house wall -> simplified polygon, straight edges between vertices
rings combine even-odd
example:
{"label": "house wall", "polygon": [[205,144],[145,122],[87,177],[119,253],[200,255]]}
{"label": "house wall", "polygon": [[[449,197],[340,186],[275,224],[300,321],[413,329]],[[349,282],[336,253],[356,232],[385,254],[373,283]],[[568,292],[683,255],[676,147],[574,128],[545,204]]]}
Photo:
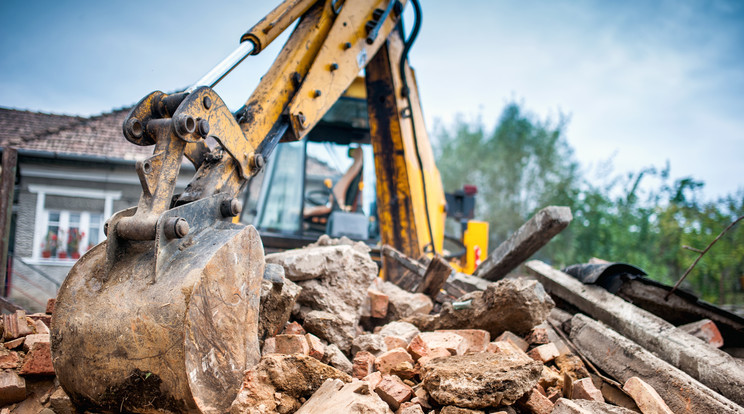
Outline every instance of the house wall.
{"label": "house wall", "polygon": [[[42,248],[48,215],[44,210],[58,210],[72,213],[85,212],[103,214],[106,207],[106,200],[96,196],[105,195],[111,198],[107,213],[111,214],[137,204],[141,193],[141,187],[133,164],[65,162],[43,159],[21,158],[19,165],[21,179],[14,211],[16,215],[13,273],[11,277],[10,299],[31,311],[41,311],[48,298],[56,296],[56,292],[74,263],[74,259],[56,259],[42,257]],[[176,191],[182,191],[194,173],[193,166],[183,167]],[[101,223],[109,218],[107,214]],[[100,241],[104,238],[101,232]],[[39,204],[43,197],[43,205]]]}

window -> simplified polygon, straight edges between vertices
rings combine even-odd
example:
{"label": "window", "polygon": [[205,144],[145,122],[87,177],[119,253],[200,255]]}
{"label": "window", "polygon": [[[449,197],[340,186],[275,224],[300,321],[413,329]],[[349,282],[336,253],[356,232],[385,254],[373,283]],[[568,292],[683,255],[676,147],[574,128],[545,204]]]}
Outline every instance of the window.
{"label": "window", "polygon": [[103,226],[106,218],[112,215],[113,201],[121,198],[121,192],[61,187],[30,185],[29,191],[37,194],[36,215],[36,223],[34,233],[34,242],[31,261],[40,264],[68,264],[104,239]]}

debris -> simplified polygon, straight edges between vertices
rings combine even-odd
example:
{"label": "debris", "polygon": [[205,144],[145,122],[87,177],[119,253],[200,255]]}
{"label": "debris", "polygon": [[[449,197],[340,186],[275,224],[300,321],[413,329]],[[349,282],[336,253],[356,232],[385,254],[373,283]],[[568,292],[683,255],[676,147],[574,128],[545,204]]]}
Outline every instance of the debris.
{"label": "debris", "polygon": [[369,256],[366,252],[349,245],[336,245],[334,246],[310,246],[300,249],[287,250],[283,252],[269,254],[265,255],[266,264],[278,264],[284,268],[286,278],[294,282],[304,281],[324,277],[328,275],[342,273],[346,269],[358,269]]}
{"label": "debris", "polygon": [[387,351],[398,348],[406,349],[408,345],[407,341],[402,338],[395,336],[390,335],[383,338]]}
{"label": "debris", "polygon": [[78,411],[72,403],[69,397],[61,387],[57,387],[51,395],[50,398],[50,403],[51,407],[56,414],[76,414]]}
{"label": "debris", "polygon": [[536,388],[534,388],[527,392],[523,397],[518,400],[518,405],[526,409],[535,414],[550,414],[553,410],[553,403]]}
{"label": "debris", "polygon": [[421,281],[416,290],[416,292],[425,294],[434,300],[453,271],[453,270],[449,263],[440,256],[435,256],[428,265]]}
{"label": "debris", "polygon": [[548,206],[539,211],[505,241],[489,254],[487,258],[480,264],[474,273],[475,276],[494,281],[501,279],[540,249],[567,226],[573,218],[569,207]]}
{"label": "debris", "polygon": [[361,351],[356,353],[352,361],[352,365],[353,377],[359,379],[365,378],[369,375],[374,371],[375,361],[375,357],[372,353],[365,351]]}
{"label": "debris", "polygon": [[545,327],[537,326],[523,339],[530,345],[542,345],[550,343],[551,341],[548,335],[548,331]]}
{"label": "debris", "polygon": [[47,303],[45,311],[46,314],[51,315],[54,313],[54,309],[56,304],[56,298],[49,298],[47,301]]}
{"label": "debris", "polygon": [[744,413],[744,409],[695,380],[687,374],[663,361],[632,341],[603,325],[581,314],[576,314],[571,322],[572,328],[570,338],[583,354],[590,359],[601,369],[621,382],[626,382],[630,377],[638,376],[665,395],[665,401],[675,413]]}
{"label": "debris", "polygon": [[372,289],[368,289],[368,295],[370,306],[370,316],[374,318],[385,318],[387,315],[389,303],[389,299],[387,295],[377,290]]}
{"label": "debris", "polygon": [[570,400],[563,398],[557,399],[557,401],[551,414],[637,414],[637,411],[600,402],[585,400]]}
{"label": "debris", "polygon": [[36,342],[26,355],[24,362],[19,372],[22,375],[55,375],[54,369],[52,364],[50,342],[41,342]]}
{"label": "debris", "polygon": [[354,380],[350,383],[346,384],[338,379],[327,379],[318,389],[299,409],[295,414],[323,414],[330,413],[367,414],[393,414],[388,406],[378,395],[370,390],[370,385],[363,381]]}
{"label": "debris", "polygon": [[421,293],[412,293],[404,290],[392,283],[385,281],[378,280],[375,281],[378,289],[388,296],[389,302],[388,314],[387,316],[388,320],[397,320],[416,314],[427,315],[433,308],[433,302],[429,297]]}
{"label": "debris", "polygon": [[50,343],[50,334],[31,334],[26,336],[23,343],[23,347],[24,351],[28,352],[32,348],[34,344],[39,343]]}
{"label": "debris", "polygon": [[420,333],[419,329],[414,325],[407,322],[393,321],[383,326],[379,332],[383,337],[390,336],[394,336],[399,337],[403,339],[408,343],[417,335]]}
{"label": "debris", "polygon": [[[301,288],[290,280],[284,279],[282,284],[276,284],[266,280],[262,280],[261,285],[261,292],[260,307],[258,323],[258,336],[262,340],[270,336],[274,336],[282,330],[289,319],[292,309],[300,293]],[[295,333],[293,332],[284,332],[287,333]]]}
{"label": "debris", "polygon": [[744,363],[719,350],[711,347],[665,321],[619,298],[598,286],[586,285],[566,274],[554,269],[541,261],[530,261],[525,265],[535,274],[551,293],[572,304],[593,317],[608,324],[619,333],[636,342],[673,365],[683,370],[704,384],[719,391],[722,395],[739,404],[744,404],[744,395],[741,391],[744,387]]}
{"label": "debris", "polygon": [[330,344],[325,347],[325,353],[323,357],[323,362],[336,368],[345,373],[351,375],[353,371],[352,370],[352,364],[351,362],[338,347],[338,346],[334,344]]}
{"label": "debris", "polygon": [[[392,370],[398,370],[401,364],[407,363],[410,367],[409,370],[413,370],[413,359],[405,349],[397,348],[390,351],[385,352],[375,358],[375,369],[385,375],[389,375]],[[407,370],[405,367],[399,370]]]}
{"label": "debris", "polygon": [[[423,332],[417,336],[424,345],[427,350],[438,348],[443,348],[450,352],[451,355],[464,355],[468,349],[468,345],[465,339],[461,336],[451,332],[436,331],[438,332]],[[418,342],[415,337],[411,343]]]}
{"label": "debris", "polygon": [[577,380],[573,381],[571,389],[572,389],[571,398],[574,399],[579,399],[596,401],[601,402],[605,402],[605,401],[600,390],[596,388],[590,377]]}
{"label": "debris", "polygon": [[344,319],[330,312],[318,311],[313,310],[305,314],[303,327],[306,331],[315,335],[329,343],[336,344],[342,351],[347,352],[349,351],[356,333],[356,328],[354,322],[348,319]]}
{"label": "debris", "polygon": [[14,372],[15,371],[0,371],[0,406],[17,402],[24,400],[26,397],[26,385],[25,380]]}
{"label": "debris", "polygon": [[479,329],[457,329],[455,330],[440,330],[436,332],[452,333],[460,336],[465,340],[466,348],[465,353],[485,352],[490,340],[490,336],[489,332]]}
{"label": "debris", "polygon": [[381,380],[375,388],[375,392],[389,405],[392,410],[397,410],[403,402],[405,402],[411,399],[413,395],[413,389],[402,381],[395,375],[383,375]]}
{"label": "debris", "polygon": [[539,362],[519,360],[500,354],[478,353],[434,359],[421,367],[422,383],[433,400],[442,405],[456,405],[460,407],[477,409],[497,406],[501,404],[512,404],[535,386],[540,376],[542,366]]}
{"label": "debris", "polygon": [[530,357],[536,360],[540,361],[544,363],[551,361],[560,355],[556,346],[552,342],[547,344],[538,346],[534,348],[527,353]]}
{"label": "debris", "polygon": [[284,355],[275,354],[263,356],[257,366],[246,372],[241,389],[230,407],[230,413],[239,414],[275,413],[281,407],[282,412],[294,412],[301,406],[300,399],[310,397],[322,384],[327,379],[338,379],[344,382],[351,382],[351,377],[336,369],[320,362],[314,358],[300,354]]}
{"label": "debris", "polygon": [[442,409],[439,414],[485,414],[485,412],[480,410],[473,410],[459,407],[455,406],[447,406],[442,408]]}
{"label": "debris", "polygon": [[11,340],[28,335],[33,333],[33,328],[28,324],[25,311],[21,310],[18,310],[14,313],[8,314],[3,314],[2,316],[4,331],[3,336],[4,340]]}
{"label": "debris", "polygon": [[282,332],[282,333],[287,334],[291,334],[304,335],[307,333],[301,325],[295,321],[293,321],[286,324]]}
{"label": "debris", "polygon": [[6,350],[5,348],[0,348],[0,369],[14,369],[18,368],[21,364],[22,360],[18,352]]}
{"label": "debris", "polygon": [[641,410],[643,414],[674,414],[669,408],[653,387],[637,377],[630,377],[625,383],[623,387],[624,391],[628,393],[634,400]]}
{"label": "debris", "polygon": [[497,337],[494,342],[505,341],[509,342],[521,350],[526,352],[529,346],[529,344],[523,339],[517,335],[507,330]]}
{"label": "debris", "polygon": [[304,339],[305,338],[308,345],[309,352],[308,355],[321,361],[322,361],[325,353],[325,348],[324,344],[320,340],[320,339],[313,335],[308,333],[304,335]]}
{"label": "debris", "polygon": [[472,307],[457,310],[449,303],[443,304],[441,312],[437,315],[430,315],[410,317],[404,320],[412,323],[424,331],[429,331],[441,329],[460,329],[469,328],[486,330],[493,336],[497,336],[507,330],[520,334],[526,334],[535,326],[543,322],[555,304],[543,288],[536,280],[518,279],[506,279],[490,284],[484,292],[473,292],[459,298],[458,301],[472,300]]}
{"label": "debris", "polygon": [[354,338],[351,349],[351,354],[356,354],[360,351],[368,351],[376,356],[388,350],[383,336],[379,334],[363,334]]}
{"label": "debris", "polygon": [[275,337],[275,352],[281,354],[296,354],[309,355],[310,349],[307,339],[302,335],[296,335],[280,334]]}
{"label": "debris", "polygon": [[699,321],[677,327],[681,330],[704,341],[715,348],[719,348],[723,346],[724,342],[720,332],[714,322],[709,319],[704,319]]}

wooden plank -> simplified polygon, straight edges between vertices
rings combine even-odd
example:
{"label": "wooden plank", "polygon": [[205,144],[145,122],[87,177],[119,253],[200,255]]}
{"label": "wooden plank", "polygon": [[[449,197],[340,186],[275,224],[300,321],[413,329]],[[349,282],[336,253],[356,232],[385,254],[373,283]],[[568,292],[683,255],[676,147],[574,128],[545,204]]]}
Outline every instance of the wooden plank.
{"label": "wooden plank", "polygon": [[642,347],[611,329],[581,314],[576,314],[571,321],[572,328],[570,338],[574,345],[599,368],[622,383],[635,376],[641,378],[655,388],[672,410],[676,413],[744,413],[744,409],[697,381],[689,375],[658,358]]}
{"label": "wooden plank", "polygon": [[477,268],[473,275],[487,280],[496,281],[501,279],[540,249],[556,235],[566,228],[573,218],[569,207],[549,206],[543,208],[493,251],[489,255]]}
{"label": "wooden plank", "polygon": [[6,287],[6,278],[9,242],[11,222],[17,164],[17,150],[14,148],[7,147],[3,149],[2,158],[2,167],[0,183],[0,283],[0,292],[3,296],[7,296]]}
{"label": "wooden plank", "polygon": [[435,300],[438,294],[444,285],[453,270],[446,260],[436,255],[430,262],[423,276],[423,280],[419,284],[416,291],[419,293],[423,293]]}
{"label": "wooden plank", "polygon": [[692,336],[660,318],[610,293],[601,287],[590,285],[585,285],[576,279],[542,262],[536,260],[526,263],[526,267],[543,285],[549,293],[569,303],[590,316],[608,325],[613,329],[645,348],[672,365],[684,371],[697,380],[740,405],[744,405],[744,395],[741,391],[744,387],[744,363]]}

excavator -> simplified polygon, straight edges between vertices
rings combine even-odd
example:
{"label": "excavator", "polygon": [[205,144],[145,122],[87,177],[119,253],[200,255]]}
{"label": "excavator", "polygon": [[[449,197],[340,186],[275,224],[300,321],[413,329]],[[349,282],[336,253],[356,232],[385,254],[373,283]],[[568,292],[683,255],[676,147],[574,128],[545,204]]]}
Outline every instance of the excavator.
{"label": "excavator", "polygon": [[[410,0],[415,21],[406,40],[401,19],[408,0],[285,0],[241,37],[239,47],[186,91],[175,93],[152,92],[135,105],[123,123],[123,136],[134,145],[154,146],[153,155],[135,166],[143,190],[138,205],[115,213],[105,224],[106,239],[77,260],[59,291],[51,329],[53,365],[61,386],[77,406],[97,411],[226,413],[242,382],[244,372],[260,360],[258,329],[261,280],[265,277],[265,244],[280,248],[288,230],[281,223],[292,222],[305,237],[311,230],[389,244],[409,257],[444,255],[445,216],[457,217],[463,224],[464,251],[458,253],[458,270],[471,271],[486,248],[487,232],[479,222],[468,225],[474,191],[466,189],[450,198],[445,197],[424,125],[415,78],[406,58],[420,27],[421,9],[418,0]],[[293,25],[292,32],[270,68],[243,107],[232,113],[212,88],[245,58],[259,53]],[[291,152],[302,146],[305,161],[310,141],[322,146],[350,144],[341,174],[314,174],[316,184],[282,190],[282,173],[303,164]],[[331,116],[347,98],[365,101],[368,131],[348,131],[345,138],[323,133]],[[251,217],[240,221],[244,188],[260,173],[265,175]],[[193,179],[183,192],[175,195],[175,184],[184,157],[197,168]],[[399,269],[382,256],[382,273],[389,278]],[[286,201],[291,197],[301,201],[299,208]],[[320,170],[331,161],[315,163]]]}

